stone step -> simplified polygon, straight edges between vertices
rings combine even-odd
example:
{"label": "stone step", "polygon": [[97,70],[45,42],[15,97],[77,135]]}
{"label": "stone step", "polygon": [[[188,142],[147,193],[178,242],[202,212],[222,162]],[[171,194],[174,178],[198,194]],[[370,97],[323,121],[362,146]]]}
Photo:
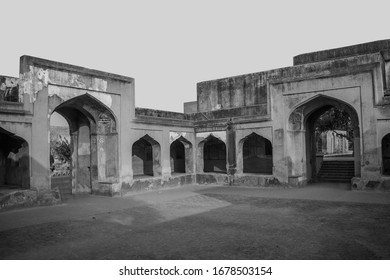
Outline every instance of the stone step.
{"label": "stone step", "polygon": [[341,178],[317,178],[321,181],[326,182],[350,182],[350,179],[345,178],[339,179]]}
{"label": "stone step", "polygon": [[354,171],[354,168],[335,168],[325,167],[321,167],[320,171],[321,170],[325,170],[333,172],[341,171],[345,172],[345,171],[349,172],[347,171]]}
{"label": "stone step", "polygon": [[352,161],[323,161],[320,169],[317,175],[317,179],[321,181],[334,182],[350,182],[351,179],[354,175],[354,162]]}
{"label": "stone step", "polygon": [[334,162],[322,162],[322,165],[329,166],[354,166],[354,165],[353,161],[352,163],[350,163],[344,164],[346,163],[340,164],[340,162],[332,163]]}
{"label": "stone step", "polygon": [[339,178],[343,179],[342,178],[350,179],[354,176],[347,176],[335,174],[329,174],[325,175],[317,175],[318,178]]}
{"label": "stone step", "polygon": [[353,177],[354,173],[352,172],[347,173],[345,172],[319,172],[318,175],[321,176],[321,175],[324,176],[346,176]]}

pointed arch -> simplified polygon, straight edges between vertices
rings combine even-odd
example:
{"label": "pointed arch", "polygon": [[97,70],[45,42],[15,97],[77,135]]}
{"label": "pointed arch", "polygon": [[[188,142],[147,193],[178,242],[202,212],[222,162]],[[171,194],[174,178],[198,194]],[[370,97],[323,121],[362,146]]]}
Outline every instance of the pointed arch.
{"label": "pointed arch", "polygon": [[0,185],[5,186],[16,186],[20,188],[26,189],[30,188],[30,165],[29,146],[26,140],[0,127]]}
{"label": "pointed arch", "polygon": [[317,119],[328,110],[333,107],[343,110],[348,113],[353,127],[354,147],[354,158],[353,162],[354,168],[354,176],[360,177],[360,145],[361,147],[360,139],[359,116],[356,110],[349,104],[339,99],[320,94],[316,96],[298,104],[291,110],[286,123],[287,129],[287,163],[289,168],[288,173],[289,177],[298,178],[303,181],[315,179],[318,168],[322,161],[316,158],[316,143],[314,135],[314,126]]}
{"label": "pointed arch", "polygon": [[161,176],[162,171],[161,164],[161,146],[157,141],[147,134],[138,140],[133,143],[132,148],[132,158],[133,176],[140,176],[144,175],[151,176]]}
{"label": "pointed arch", "polygon": [[385,175],[390,175],[390,132],[383,137],[381,142],[382,152],[382,174]]}
{"label": "pointed arch", "polygon": [[241,140],[239,144],[242,149],[242,153],[240,153],[242,156],[242,167],[243,173],[247,173],[268,174],[268,175],[272,174],[273,165],[273,161],[272,154],[273,154],[272,145],[271,141],[262,136],[259,135],[253,132],[251,134]]}
{"label": "pointed arch", "polygon": [[193,173],[193,165],[192,146],[191,142],[182,136],[180,136],[175,140],[171,143],[170,148],[171,170],[172,173]]}
{"label": "pointed arch", "polygon": [[106,184],[115,182],[117,179],[119,162],[118,147],[117,120],[115,115],[112,110],[96,98],[88,93],[86,93],[64,101],[56,96],[49,97],[49,105],[53,108],[52,112],[57,112],[63,116],[67,121],[69,125],[71,137],[72,159],[72,193],[94,193],[106,188]]}
{"label": "pointed arch", "polygon": [[210,135],[198,144],[198,156],[200,153],[199,161],[201,161],[201,165],[197,168],[202,168],[201,172],[208,172],[227,173],[227,155],[226,144],[220,139],[212,135]]}
{"label": "pointed arch", "polygon": [[99,100],[88,93],[86,93],[62,102],[56,106],[53,110],[53,112],[56,111],[65,117],[73,115],[66,111],[73,110],[77,110],[88,119],[91,125],[91,129],[93,129],[93,133],[101,132],[114,133],[116,132],[117,119],[113,111]]}

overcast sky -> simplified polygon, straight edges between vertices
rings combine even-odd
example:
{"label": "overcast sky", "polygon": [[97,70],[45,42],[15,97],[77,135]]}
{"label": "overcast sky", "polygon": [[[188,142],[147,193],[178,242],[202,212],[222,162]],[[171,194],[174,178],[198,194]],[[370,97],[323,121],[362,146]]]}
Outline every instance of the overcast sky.
{"label": "overcast sky", "polygon": [[390,38],[389,4],[385,1],[233,1],[175,1],[169,0],[161,1],[69,1],[35,1],[3,1],[1,5],[0,22],[1,30],[0,75],[19,76],[19,57],[25,54],[127,76],[135,78],[136,106],[182,112],[184,102],[196,100],[196,82],[283,67],[292,65],[293,56],[303,53]]}

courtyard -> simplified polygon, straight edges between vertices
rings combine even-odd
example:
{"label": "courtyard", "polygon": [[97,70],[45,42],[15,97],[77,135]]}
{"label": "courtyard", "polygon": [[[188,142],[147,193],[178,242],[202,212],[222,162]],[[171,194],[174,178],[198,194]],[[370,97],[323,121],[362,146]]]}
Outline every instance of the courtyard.
{"label": "courtyard", "polygon": [[139,259],[143,260],[156,259],[390,259],[390,193],[354,191],[349,190],[347,184],[337,183],[318,183],[302,188],[264,188],[237,186],[199,185],[191,185],[148,192],[138,193],[123,197],[110,197],[87,195],[71,196],[60,205],[20,209],[0,212],[0,259]]}

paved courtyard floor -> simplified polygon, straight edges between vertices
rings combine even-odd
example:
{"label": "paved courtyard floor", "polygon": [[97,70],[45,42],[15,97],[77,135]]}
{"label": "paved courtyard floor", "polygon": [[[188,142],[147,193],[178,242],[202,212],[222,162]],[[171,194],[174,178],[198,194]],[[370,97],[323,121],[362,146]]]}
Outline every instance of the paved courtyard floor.
{"label": "paved courtyard floor", "polygon": [[177,188],[131,195],[126,197],[115,198],[96,196],[80,196],[66,200],[62,205],[13,210],[0,213],[0,259],[390,259],[390,193],[348,191],[346,184],[316,184],[303,188],[265,188],[192,185]]}

